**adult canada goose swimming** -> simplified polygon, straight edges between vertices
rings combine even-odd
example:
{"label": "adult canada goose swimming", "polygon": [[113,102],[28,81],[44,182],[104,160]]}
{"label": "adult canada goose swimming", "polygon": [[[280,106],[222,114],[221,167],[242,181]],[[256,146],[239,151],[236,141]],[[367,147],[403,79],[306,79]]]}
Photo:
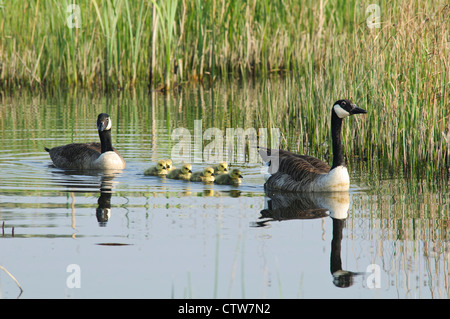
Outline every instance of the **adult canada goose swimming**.
{"label": "adult canada goose swimming", "polygon": [[222,162],[217,165],[213,167],[215,174],[215,175],[228,174],[228,166],[227,162]]}
{"label": "adult canada goose swimming", "polygon": [[144,171],[144,175],[149,176],[161,176],[159,177],[166,176],[168,173],[167,166],[167,162],[164,160],[159,160],[156,165],[151,167]]}
{"label": "adult canada goose swimming", "polygon": [[126,167],[126,163],[122,156],[113,148],[111,138],[111,128],[112,124],[109,115],[105,113],[98,114],[97,125],[98,131],[99,133],[100,143],[74,143],[49,149],[45,147],[45,149],[49,154],[53,163],[57,167],[67,169],[90,170],[124,169]]}
{"label": "adult canada goose swimming", "polygon": [[[295,154],[284,150],[275,150],[260,148],[260,153],[264,161],[270,158],[266,155],[273,157],[268,164],[270,173],[265,176],[266,179],[265,188],[271,190],[280,190],[298,192],[344,191],[348,191],[350,182],[348,172],[345,163],[341,139],[341,128],[343,119],[351,115],[367,113],[366,111],[358,107],[348,99],[335,101],[331,111],[331,128],[333,155],[333,162],[331,167],[326,163],[318,159],[311,156]],[[273,159],[277,156],[278,151],[278,166],[273,164]]]}
{"label": "adult canada goose swimming", "polygon": [[190,180],[190,181],[195,182],[200,182],[209,183],[214,182],[215,178],[214,169],[211,167],[207,167],[202,171],[195,172],[191,175]]}
{"label": "adult canada goose swimming", "polygon": [[215,183],[222,185],[232,185],[237,186],[241,184],[241,178],[243,178],[241,171],[238,169],[234,169],[229,172],[229,174],[222,174],[216,177],[215,179]]}
{"label": "adult canada goose swimming", "polygon": [[167,178],[174,179],[179,179],[189,181],[191,176],[192,170],[192,165],[190,164],[183,164],[183,166],[179,169],[175,169],[171,171],[168,173]]}

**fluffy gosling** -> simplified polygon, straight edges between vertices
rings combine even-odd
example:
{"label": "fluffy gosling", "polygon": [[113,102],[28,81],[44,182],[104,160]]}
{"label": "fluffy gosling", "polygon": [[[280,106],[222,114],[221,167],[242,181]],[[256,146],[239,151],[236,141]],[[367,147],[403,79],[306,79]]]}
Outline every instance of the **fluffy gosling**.
{"label": "fluffy gosling", "polygon": [[189,181],[191,176],[192,170],[192,165],[190,164],[183,164],[183,165],[180,169],[176,169],[172,170],[168,173],[167,178],[174,179],[179,179]]}
{"label": "fluffy gosling", "polygon": [[222,174],[216,177],[215,179],[215,183],[222,185],[232,185],[237,186],[241,184],[241,178],[243,178],[241,171],[238,169],[232,169],[229,174]]}
{"label": "fluffy gosling", "polygon": [[202,171],[194,172],[191,176],[190,181],[195,182],[199,182],[210,183],[214,182],[215,178],[214,173],[214,169],[211,167],[207,167]]}
{"label": "fluffy gosling", "polygon": [[215,174],[215,175],[228,174],[228,164],[226,162],[222,162],[217,165],[213,167]]}
{"label": "fluffy gosling", "polygon": [[167,169],[166,162],[165,160],[159,160],[155,166],[151,167],[144,171],[144,175],[149,176],[166,176],[168,173]]}
{"label": "fluffy gosling", "polygon": [[171,159],[165,159],[166,164],[166,168],[168,172],[175,169],[177,167],[173,166],[173,163]]}

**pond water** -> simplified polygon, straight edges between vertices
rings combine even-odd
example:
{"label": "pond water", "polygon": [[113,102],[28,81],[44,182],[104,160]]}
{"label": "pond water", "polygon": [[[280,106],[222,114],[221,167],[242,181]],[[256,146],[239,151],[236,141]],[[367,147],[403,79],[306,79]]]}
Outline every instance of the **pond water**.
{"label": "pond water", "polygon": [[[144,93],[125,98],[76,95],[54,98],[24,95],[4,98],[0,106],[0,264],[0,294],[2,298],[343,298],[449,298],[449,196],[445,189],[419,180],[411,181],[388,173],[367,168],[364,163],[350,165],[351,187],[349,193],[306,196],[290,196],[286,194],[266,194],[263,187],[264,181],[260,162],[230,163],[241,168],[244,176],[242,186],[208,185],[144,176],[143,171],[161,158],[168,158],[177,144],[172,135],[176,128],[184,128],[193,134],[191,141],[195,145],[195,121],[201,120],[202,132],[214,126],[225,132],[227,128],[267,127],[256,114],[258,105],[249,104],[247,96],[258,96],[258,91],[232,91],[228,88],[201,90],[194,88],[169,97]],[[113,143],[127,161],[127,169],[113,174],[64,171],[53,166],[44,148],[75,142],[97,141],[96,116],[103,111],[109,113],[113,121]],[[193,162],[195,171],[211,163]],[[296,140],[296,136],[285,133],[284,138]]]}

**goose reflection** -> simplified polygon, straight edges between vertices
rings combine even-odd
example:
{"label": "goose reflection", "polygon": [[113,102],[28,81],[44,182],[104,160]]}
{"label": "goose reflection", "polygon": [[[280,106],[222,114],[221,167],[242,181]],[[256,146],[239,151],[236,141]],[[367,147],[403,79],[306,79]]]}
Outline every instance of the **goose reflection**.
{"label": "goose reflection", "polygon": [[[118,182],[113,180],[122,173],[117,170],[90,171],[68,170],[55,169],[52,173],[54,174],[53,182],[68,189],[72,194],[75,192],[82,192],[100,190],[100,195],[97,202],[96,215],[99,226],[102,227],[106,226],[111,214],[111,199],[114,187]],[[73,214],[73,219],[75,219],[74,212]]]}
{"label": "goose reflection", "polygon": [[331,217],[333,225],[333,235],[331,243],[330,270],[333,280],[335,286],[343,288],[351,286],[355,275],[360,275],[360,273],[353,272],[342,269],[341,254],[341,249],[342,233],[348,213],[349,205],[349,192],[323,193],[288,193],[270,192],[266,191],[265,203],[265,207],[261,212],[260,220],[254,223],[254,227],[263,227],[274,221],[283,221],[299,219],[314,219],[327,217]]}
{"label": "goose reflection", "polygon": [[113,180],[115,176],[113,175],[103,175],[102,178],[100,190],[100,195],[98,201],[98,206],[96,210],[96,215],[99,226],[102,227],[106,226],[109,219],[111,215],[111,203],[112,191],[114,184]]}

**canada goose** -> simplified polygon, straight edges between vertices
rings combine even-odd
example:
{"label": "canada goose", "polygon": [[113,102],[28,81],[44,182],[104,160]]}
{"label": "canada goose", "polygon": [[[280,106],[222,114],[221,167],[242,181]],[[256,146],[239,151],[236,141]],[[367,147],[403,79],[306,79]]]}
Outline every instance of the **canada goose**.
{"label": "canada goose", "polygon": [[96,170],[109,169],[123,169],[126,167],[126,163],[122,156],[113,148],[111,138],[111,129],[112,123],[109,115],[105,113],[98,114],[97,125],[98,131],[99,133],[100,143],[74,143],[49,149],[45,147],[45,149],[49,154],[53,163],[57,167],[67,169],[74,169],[87,170],[92,169]]}
{"label": "canada goose", "polygon": [[232,185],[237,186],[241,184],[241,178],[243,178],[242,174],[239,169],[234,169],[229,172],[229,174],[222,174],[216,177],[215,179],[215,183],[222,185]]}
{"label": "canada goose", "polygon": [[189,181],[191,176],[192,170],[192,165],[190,164],[183,164],[182,168],[173,170],[168,173],[167,178],[174,179],[180,179]]}
{"label": "canada goose", "polygon": [[[278,165],[273,165],[271,174],[266,174],[266,179],[265,188],[272,190],[280,190],[298,192],[342,191],[347,191],[349,188],[349,176],[345,163],[341,140],[341,128],[343,119],[351,115],[367,113],[366,111],[358,107],[349,100],[337,100],[332,107],[331,116],[331,129],[333,153],[333,160],[332,167],[316,158],[311,156],[295,154],[284,150],[275,150],[260,148],[260,153],[263,159],[267,159],[266,156],[271,155],[272,159],[276,157],[278,151]],[[267,164],[271,167],[272,160]]]}
{"label": "canada goose", "polygon": [[164,160],[159,160],[156,165],[151,167],[144,171],[144,175],[149,176],[166,176],[168,173],[167,166],[167,162]]}
{"label": "canada goose", "polygon": [[173,167],[173,163],[171,159],[167,159],[165,160],[166,164],[166,167],[167,171],[170,171],[176,168],[174,165]]}
{"label": "canada goose", "polygon": [[217,165],[213,167],[215,174],[216,175],[227,174],[228,172],[228,166],[227,162],[222,162]]}
{"label": "canada goose", "polygon": [[191,175],[190,180],[190,181],[195,182],[202,182],[206,183],[210,182],[214,182],[215,178],[214,173],[214,169],[211,167],[207,167],[202,171],[195,172]]}

